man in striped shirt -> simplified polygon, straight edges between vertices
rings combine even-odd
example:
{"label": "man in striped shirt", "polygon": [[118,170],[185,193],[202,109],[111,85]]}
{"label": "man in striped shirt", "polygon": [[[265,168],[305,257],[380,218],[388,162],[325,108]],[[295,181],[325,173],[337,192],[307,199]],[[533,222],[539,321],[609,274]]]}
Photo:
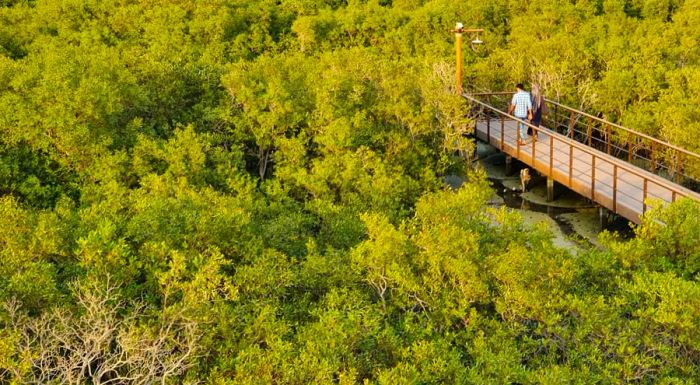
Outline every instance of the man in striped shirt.
{"label": "man in striped shirt", "polygon": [[[508,113],[523,121],[532,118],[532,101],[529,93],[524,90],[524,85],[520,83],[516,85],[517,91],[513,96],[508,111]],[[527,127],[524,123],[518,122],[517,126],[520,132],[518,139],[522,145],[527,137]]]}

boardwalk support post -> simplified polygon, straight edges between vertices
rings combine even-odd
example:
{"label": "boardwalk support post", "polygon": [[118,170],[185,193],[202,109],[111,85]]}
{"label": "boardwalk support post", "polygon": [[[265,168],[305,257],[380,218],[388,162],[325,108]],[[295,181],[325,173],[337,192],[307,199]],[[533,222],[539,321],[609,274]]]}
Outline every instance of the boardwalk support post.
{"label": "boardwalk support post", "polygon": [[554,179],[549,177],[548,177],[546,182],[547,194],[547,202],[551,202],[555,200],[554,191]]}
{"label": "boardwalk support post", "polygon": [[599,219],[600,231],[604,230],[608,228],[612,220],[613,213],[609,210],[603,206],[599,206]]}
{"label": "boardwalk support post", "polygon": [[505,162],[505,174],[507,175],[511,175],[512,173],[512,165],[513,157],[510,155],[506,155]]}

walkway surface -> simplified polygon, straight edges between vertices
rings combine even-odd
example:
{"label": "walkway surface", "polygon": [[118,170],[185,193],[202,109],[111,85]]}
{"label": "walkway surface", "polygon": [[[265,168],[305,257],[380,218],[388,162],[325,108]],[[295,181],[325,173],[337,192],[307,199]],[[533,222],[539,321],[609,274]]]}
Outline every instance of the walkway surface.
{"label": "walkway surface", "polygon": [[476,133],[477,137],[526,164],[539,172],[635,223],[640,223],[641,215],[646,212],[649,201],[655,199],[667,202],[672,202],[682,197],[687,197],[700,201],[700,195],[688,189],[638,167],[543,127],[539,129],[533,127],[537,132],[534,140],[527,141],[523,144],[518,144],[517,122],[502,111],[484,104],[490,112],[478,114],[476,125]]}

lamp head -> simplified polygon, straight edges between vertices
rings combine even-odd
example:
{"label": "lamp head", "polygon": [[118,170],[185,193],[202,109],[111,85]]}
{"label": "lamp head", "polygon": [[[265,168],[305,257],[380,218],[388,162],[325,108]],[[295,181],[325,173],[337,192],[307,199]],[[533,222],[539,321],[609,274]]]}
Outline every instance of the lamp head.
{"label": "lamp head", "polygon": [[480,38],[480,34],[478,31],[474,40],[472,40],[471,44],[474,45],[478,45],[483,44],[483,42]]}
{"label": "lamp head", "polygon": [[455,29],[456,31],[460,31],[462,30],[464,26],[463,23],[459,22],[457,22],[456,25]]}

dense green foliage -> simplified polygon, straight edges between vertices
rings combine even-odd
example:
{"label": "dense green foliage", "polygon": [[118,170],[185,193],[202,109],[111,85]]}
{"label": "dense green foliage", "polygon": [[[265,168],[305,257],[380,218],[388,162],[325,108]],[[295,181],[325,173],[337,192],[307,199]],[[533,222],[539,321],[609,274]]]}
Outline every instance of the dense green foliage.
{"label": "dense green foliage", "polygon": [[[424,384],[431,383],[497,384],[628,383],[692,384],[700,381],[700,207],[689,201],[652,209],[629,243],[606,235],[604,248],[571,252],[554,247],[547,228],[525,225],[517,214],[486,205],[492,192],[484,176],[456,153],[470,154],[464,102],[454,95],[452,26],[456,20],[488,29],[485,47],[476,53],[465,49],[468,84],[481,88],[502,89],[519,80],[539,80],[551,94],[698,151],[700,3],[696,0],[508,1],[397,0],[361,1],[264,0],[158,1],[134,0],[0,0],[0,303],[0,383],[134,383],[289,384],[322,383]],[[441,179],[448,173],[466,173],[468,181],[458,192],[445,189]]]}

